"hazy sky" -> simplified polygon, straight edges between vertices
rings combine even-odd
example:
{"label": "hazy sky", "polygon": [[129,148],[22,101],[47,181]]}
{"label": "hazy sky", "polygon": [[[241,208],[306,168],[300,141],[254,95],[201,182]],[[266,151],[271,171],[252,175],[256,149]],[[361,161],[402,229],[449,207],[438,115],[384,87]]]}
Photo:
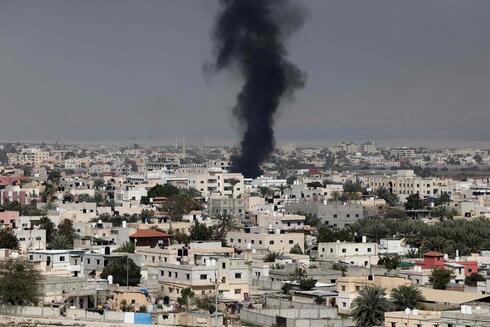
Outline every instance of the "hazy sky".
{"label": "hazy sky", "polygon": [[[225,73],[209,76],[203,73],[202,65],[213,59],[210,32],[217,7],[217,0],[0,0],[0,141],[25,140],[98,141],[126,139],[171,139],[175,137],[205,138],[209,141],[233,141],[239,139],[239,129],[229,111],[241,83],[238,77]],[[373,139],[382,142],[397,140],[442,142],[440,140],[490,142],[490,0],[383,0],[298,0],[308,9],[308,16],[304,27],[289,40],[290,58],[309,75],[306,87],[297,93],[296,100],[283,106],[277,119],[276,130],[279,141],[313,142],[339,140]]]}

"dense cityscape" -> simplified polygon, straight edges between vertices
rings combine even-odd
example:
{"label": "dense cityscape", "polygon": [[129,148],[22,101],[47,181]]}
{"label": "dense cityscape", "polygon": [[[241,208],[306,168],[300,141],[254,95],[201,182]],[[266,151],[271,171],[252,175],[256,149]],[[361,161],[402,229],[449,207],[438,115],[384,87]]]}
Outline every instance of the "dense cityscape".
{"label": "dense cityscape", "polygon": [[179,139],[175,146],[121,145],[1,144],[0,149],[0,221],[1,225],[0,298],[4,304],[2,314],[19,307],[23,316],[56,320],[62,318],[101,323],[129,322],[195,326],[233,325],[288,326],[346,326],[352,325],[421,326],[475,324],[490,317],[485,305],[490,298],[490,284],[486,274],[490,259],[490,155],[488,149],[436,149],[405,147],[383,148],[370,141],[359,144],[343,143],[325,148],[303,148],[290,144],[279,145],[269,160],[261,164],[262,175],[252,179],[228,171],[230,160],[238,149],[229,147],[187,146]]}
{"label": "dense cityscape", "polygon": [[119,327],[168,326],[220,327],[490,327],[490,45],[488,41],[490,1],[416,0],[111,0],[0,0],[0,327]]}

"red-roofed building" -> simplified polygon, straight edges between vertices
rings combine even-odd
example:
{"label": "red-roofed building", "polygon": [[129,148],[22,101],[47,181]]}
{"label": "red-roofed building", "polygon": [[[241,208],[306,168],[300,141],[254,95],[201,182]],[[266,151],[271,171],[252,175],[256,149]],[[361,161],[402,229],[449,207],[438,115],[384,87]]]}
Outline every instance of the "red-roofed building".
{"label": "red-roofed building", "polygon": [[464,266],[464,277],[468,276],[475,272],[478,272],[478,261],[462,261],[458,260],[452,261],[444,261],[444,254],[434,251],[430,251],[425,253],[424,252],[424,256],[423,260],[415,262],[417,266],[421,266],[424,270],[425,269],[445,268],[447,264],[449,269],[453,269],[450,264],[456,264]]}
{"label": "red-roofed building", "polygon": [[165,246],[169,244],[170,235],[162,232],[150,229],[139,229],[134,233],[129,236],[130,242],[138,246],[148,246],[152,247],[161,246]]}

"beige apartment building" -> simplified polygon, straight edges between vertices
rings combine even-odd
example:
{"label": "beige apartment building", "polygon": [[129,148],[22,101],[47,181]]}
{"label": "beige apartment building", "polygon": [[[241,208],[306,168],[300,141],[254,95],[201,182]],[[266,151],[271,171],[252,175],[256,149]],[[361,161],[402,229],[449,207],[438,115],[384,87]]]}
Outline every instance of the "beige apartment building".
{"label": "beige apartment building", "polygon": [[26,148],[16,153],[7,153],[9,164],[12,165],[22,165],[37,166],[46,163],[52,163],[57,162],[61,158],[60,156],[45,150],[36,148]]}
{"label": "beige apartment building", "polygon": [[435,311],[413,310],[409,309],[404,311],[388,312],[385,313],[385,319],[384,326],[387,327],[438,327],[441,321],[441,311]]}
{"label": "beige apartment building", "polygon": [[243,258],[236,258],[224,256],[212,255],[202,255],[197,258],[195,264],[185,264],[165,263],[158,265],[148,267],[151,275],[156,275],[162,291],[169,297],[170,301],[175,302],[180,295],[182,289],[191,288],[196,296],[215,296],[216,286],[218,290],[218,296],[222,299],[239,301],[249,298],[249,286],[250,282],[249,269]]}
{"label": "beige apartment building", "polygon": [[303,233],[286,233],[280,230],[270,232],[252,232],[248,233],[243,231],[229,232],[227,235],[227,243],[229,246],[241,249],[256,250],[267,250],[274,252],[288,253],[297,243],[304,253],[304,245],[305,237]]}
{"label": "beige apartment building", "polygon": [[419,176],[416,176],[413,170],[398,170],[395,175],[372,175],[360,176],[359,179],[365,187],[375,189],[382,188],[386,188],[392,193],[397,195],[403,199],[412,194],[418,194],[422,197],[433,196],[438,196],[444,193],[452,194],[452,189],[451,180],[435,178],[423,178]]}
{"label": "beige apartment building", "polygon": [[238,173],[230,173],[220,168],[211,168],[200,166],[194,166],[190,167],[186,167],[178,168],[175,172],[175,176],[185,177],[188,181],[188,186],[197,190],[205,197],[209,197],[213,195],[218,196],[234,197],[235,198],[242,197],[244,190],[244,178],[242,174]]}
{"label": "beige apartment building", "polygon": [[363,238],[364,242],[360,243],[346,242],[338,242],[318,243],[318,259],[323,260],[337,262],[343,262],[352,265],[363,267],[369,267],[377,264],[379,260],[377,243],[369,243],[365,242],[365,238]]}

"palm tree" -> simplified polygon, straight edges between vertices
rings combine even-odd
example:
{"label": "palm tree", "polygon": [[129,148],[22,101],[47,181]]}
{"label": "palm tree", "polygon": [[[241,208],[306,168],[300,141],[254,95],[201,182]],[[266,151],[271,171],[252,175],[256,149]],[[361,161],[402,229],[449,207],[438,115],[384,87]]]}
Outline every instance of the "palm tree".
{"label": "palm tree", "polygon": [[53,249],[69,249],[73,248],[73,243],[65,236],[60,234],[56,234],[48,245],[48,248]]}
{"label": "palm tree", "polygon": [[369,327],[382,325],[384,318],[384,313],[392,309],[392,305],[389,300],[385,296],[385,291],[383,288],[376,286],[365,286],[359,291],[359,295],[353,302],[354,307],[352,314],[357,326],[364,326]]}
{"label": "palm tree", "polygon": [[223,241],[226,240],[226,236],[229,232],[233,231],[238,230],[242,227],[241,226],[233,216],[228,214],[224,214],[218,217],[219,222],[215,225],[215,229],[214,233],[215,235],[215,239]]}
{"label": "palm tree", "polygon": [[131,253],[135,253],[135,244],[130,242],[123,242],[122,245],[115,250],[114,251],[114,252]]}
{"label": "palm tree", "polygon": [[425,300],[420,290],[416,286],[412,285],[402,285],[397,288],[393,289],[391,293],[392,302],[395,307],[395,310],[400,311],[407,309],[405,308],[414,309],[421,309],[422,305],[421,302]]}
{"label": "palm tree", "polygon": [[441,222],[445,221],[446,220],[453,220],[454,217],[457,213],[455,209],[454,208],[450,208],[446,206],[438,206],[440,207],[436,207],[432,212],[432,214],[436,217],[438,217]]}

